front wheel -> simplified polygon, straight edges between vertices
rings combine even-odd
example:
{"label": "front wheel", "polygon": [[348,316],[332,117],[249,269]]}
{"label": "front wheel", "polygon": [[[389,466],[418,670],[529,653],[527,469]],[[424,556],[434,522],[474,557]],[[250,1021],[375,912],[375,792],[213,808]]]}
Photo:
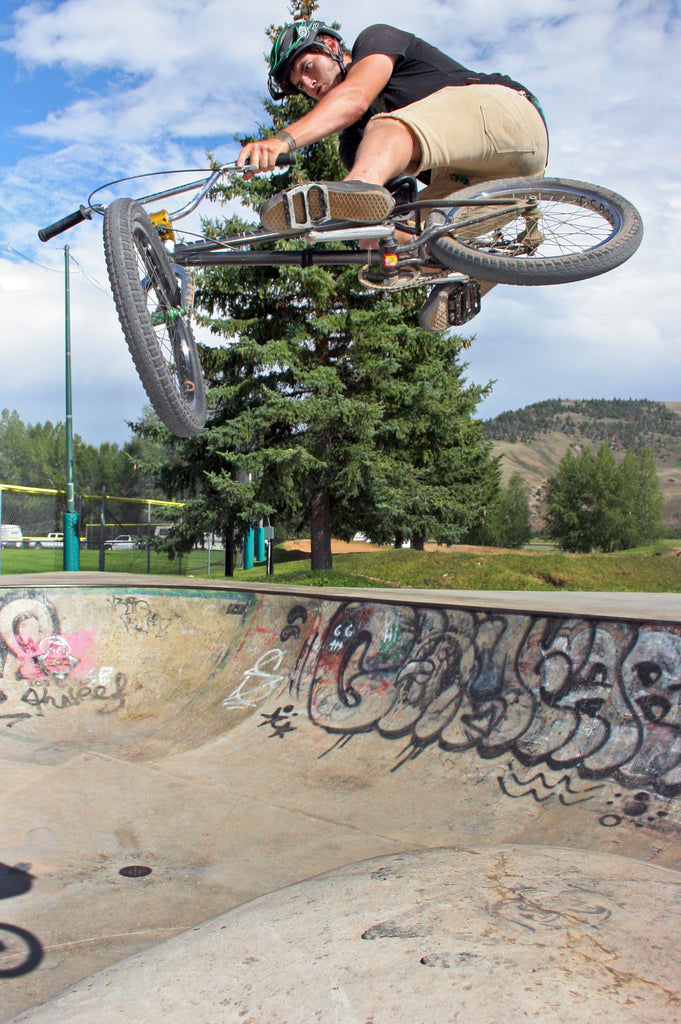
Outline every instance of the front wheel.
{"label": "front wheel", "polygon": [[181,295],[177,278],[154,224],[140,204],[130,199],[116,199],[106,210],[103,231],[107,270],[120,322],[138,374],[154,409],[169,430],[179,437],[192,437],[203,427],[206,417],[205,385],[198,353],[186,312],[181,307]]}
{"label": "front wheel", "polygon": [[428,242],[428,249],[440,264],[482,280],[515,285],[548,285],[582,280],[608,272],[629,259],[639,247],[643,234],[642,220],[636,208],[624,198],[602,187],[574,181],[544,178],[519,178],[494,181],[464,189],[447,198],[449,203],[465,200],[508,199],[508,207],[458,206],[434,210],[427,219],[425,228],[451,226],[451,230]]}

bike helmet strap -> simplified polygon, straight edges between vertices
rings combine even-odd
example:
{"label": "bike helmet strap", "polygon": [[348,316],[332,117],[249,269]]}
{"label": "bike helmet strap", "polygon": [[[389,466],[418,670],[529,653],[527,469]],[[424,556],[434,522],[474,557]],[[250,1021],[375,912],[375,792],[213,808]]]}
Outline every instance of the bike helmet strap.
{"label": "bike helmet strap", "polygon": [[[338,63],[343,74],[347,73],[343,57],[343,40],[339,32],[322,22],[313,20],[300,20],[284,27],[277,36],[270,54],[269,65],[268,90],[275,101],[301,92],[292,85],[287,77],[295,61],[300,54],[314,46],[326,52]],[[321,35],[327,35],[337,40],[340,45],[339,53],[335,54],[328,46],[316,39]]]}

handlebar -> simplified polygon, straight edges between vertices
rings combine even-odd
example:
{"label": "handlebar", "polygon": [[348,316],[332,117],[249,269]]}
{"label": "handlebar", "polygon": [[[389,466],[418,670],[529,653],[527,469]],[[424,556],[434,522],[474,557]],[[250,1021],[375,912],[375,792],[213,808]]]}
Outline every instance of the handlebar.
{"label": "handlebar", "polygon": [[41,241],[45,242],[59,234],[71,228],[86,219],[92,219],[92,209],[82,205],[79,209],[68,215],[56,222],[38,231],[38,236]]}
{"label": "handlebar", "polygon": [[[210,174],[208,178],[149,196],[137,201],[144,203],[197,188],[202,188],[198,196],[183,211],[179,211],[170,217],[185,216],[187,212],[191,212],[205,196],[212,184],[226,171],[238,171],[242,173],[249,171],[258,171],[254,166],[247,165],[238,169],[234,161],[217,169]],[[86,219],[91,220],[94,211],[104,213],[103,207],[81,205],[79,209],[56,222],[43,228],[38,231],[38,237],[42,242],[46,242],[57,235],[66,231]],[[296,151],[280,154],[276,160],[276,165],[280,167],[294,166],[296,162]]]}
{"label": "handlebar", "polygon": [[280,154],[276,160],[276,166],[292,166],[296,164],[297,159],[296,150]]}

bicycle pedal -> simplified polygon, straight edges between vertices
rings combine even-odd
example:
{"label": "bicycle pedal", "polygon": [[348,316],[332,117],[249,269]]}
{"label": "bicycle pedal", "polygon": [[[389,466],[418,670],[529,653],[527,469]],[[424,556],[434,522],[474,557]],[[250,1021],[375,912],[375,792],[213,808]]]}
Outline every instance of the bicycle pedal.
{"label": "bicycle pedal", "polygon": [[290,230],[299,231],[309,230],[329,220],[329,198],[326,186],[316,183],[305,183],[298,186],[293,187],[280,194],[283,202],[283,212],[286,223]]}
{"label": "bicycle pedal", "polygon": [[288,189],[267,200],[260,211],[262,224],[269,231],[289,231],[302,232],[317,228],[351,224],[361,225],[380,224],[391,212],[394,207],[394,200],[388,191],[379,185],[350,181],[336,182],[307,182]]}
{"label": "bicycle pedal", "polygon": [[460,326],[470,321],[481,311],[481,289],[478,281],[470,281],[461,284],[451,290],[448,296],[448,319],[450,326]]}

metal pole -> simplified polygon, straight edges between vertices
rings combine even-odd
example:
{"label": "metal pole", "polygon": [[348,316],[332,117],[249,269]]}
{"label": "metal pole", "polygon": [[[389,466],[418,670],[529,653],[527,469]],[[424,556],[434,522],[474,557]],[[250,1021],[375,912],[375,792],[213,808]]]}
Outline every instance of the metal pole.
{"label": "metal pole", "polygon": [[99,553],[99,559],[98,568],[101,572],[105,571],[105,544],[106,522],[106,488],[102,488],[102,500],[100,514],[100,530]]}
{"label": "metal pole", "polygon": [[69,259],[69,247],[65,246],[65,373],[66,411],[66,466],[67,510],[63,518],[64,543],[63,548],[63,566],[65,571],[79,571],[79,551],[78,518],[75,509],[73,471],[72,389],[71,372],[70,300]]}

